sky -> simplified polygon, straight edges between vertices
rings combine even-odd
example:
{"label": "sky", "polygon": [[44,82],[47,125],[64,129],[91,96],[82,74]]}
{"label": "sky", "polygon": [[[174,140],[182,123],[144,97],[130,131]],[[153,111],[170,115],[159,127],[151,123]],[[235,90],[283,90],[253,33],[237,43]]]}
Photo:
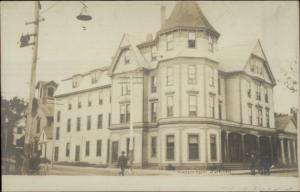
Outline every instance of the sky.
{"label": "sky", "polygon": [[[121,39],[124,33],[128,33],[143,41],[149,33],[155,34],[160,29],[160,7],[165,4],[168,18],[175,4],[173,1],[113,2],[87,1],[88,11],[92,17],[91,21],[83,22],[76,19],[82,8],[82,4],[78,1],[46,1],[41,3],[42,7],[40,14],[46,20],[40,23],[37,74],[37,80],[54,80],[59,83],[63,79],[67,78],[77,73],[83,73],[96,68],[109,65],[111,61],[111,57],[115,55]],[[283,79],[282,71],[288,70],[291,63],[296,61],[297,71],[299,58],[299,18],[297,1],[238,1],[234,2],[226,1],[200,1],[198,3],[208,20],[221,35],[218,42],[219,47],[238,43],[247,40],[260,39],[272,71],[276,80]],[[24,23],[33,20],[34,2],[26,1],[1,2],[1,7],[1,93],[4,98],[11,98],[15,96],[27,99],[29,95],[30,72],[32,60],[32,47],[20,48],[18,42],[22,33],[33,33],[33,26]],[[291,106],[298,106],[298,93],[292,93],[279,81],[274,88],[274,106],[276,112],[288,113]],[[85,26],[86,30],[81,29]]]}

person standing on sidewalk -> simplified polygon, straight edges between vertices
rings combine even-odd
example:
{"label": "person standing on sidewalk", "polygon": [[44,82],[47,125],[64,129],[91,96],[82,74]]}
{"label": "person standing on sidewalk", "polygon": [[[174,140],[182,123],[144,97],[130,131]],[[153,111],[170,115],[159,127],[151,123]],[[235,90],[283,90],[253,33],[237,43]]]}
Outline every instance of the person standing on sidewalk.
{"label": "person standing on sidewalk", "polygon": [[124,176],[125,168],[126,170],[128,160],[126,156],[125,157],[125,153],[126,152],[122,151],[122,155],[119,157],[118,164],[120,166],[121,170],[122,171],[118,174],[122,174],[120,175]]}
{"label": "person standing on sidewalk", "polygon": [[255,176],[256,162],[256,158],[254,154],[252,153],[250,157],[250,167],[251,175],[254,175]]}

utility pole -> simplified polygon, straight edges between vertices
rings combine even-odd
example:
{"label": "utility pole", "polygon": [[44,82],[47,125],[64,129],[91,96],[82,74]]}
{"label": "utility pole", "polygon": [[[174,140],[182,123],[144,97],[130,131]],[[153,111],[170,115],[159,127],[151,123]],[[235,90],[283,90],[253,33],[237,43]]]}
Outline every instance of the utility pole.
{"label": "utility pole", "polygon": [[[134,141],[134,137],[133,132],[134,134],[133,125],[133,114],[134,108],[133,104],[134,100],[134,93],[133,95],[134,88],[133,84],[143,84],[143,82],[133,82],[134,79],[145,79],[142,77],[133,77],[133,74],[131,74],[135,72],[130,72],[130,76],[128,77],[120,77],[120,79],[126,80],[126,82],[121,82],[121,84],[129,84],[130,90],[130,112],[129,129],[129,153],[128,155],[130,167],[131,171],[132,171],[133,162],[134,154],[133,155],[134,149],[133,143]],[[128,80],[130,81],[128,83],[127,79]]]}
{"label": "utility pole", "polygon": [[25,158],[27,161],[24,168],[26,172],[27,173],[28,173],[29,159],[32,148],[31,149],[32,135],[32,126],[33,118],[31,113],[35,90],[36,76],[37,57],[38,53],[38,43],[39,23],[39,9],[40,9],[39,5],[40,1],[35,1],[34,10],[34,18],[35,22],[33,22],[34,26],[34,39],[33,52],[32,61],[31,72],[30,87],[29,100],[27,118],[26,124],[25,141],[24,152]]}
{"label": "utility pole", "polygon": [[129,135],[130,139],[129,144],[129,152],[130,168],[132,172],[133,158],[134,157],[133,150],[133,141],[134,143],[133,138],[133,99],[134,101],[133,93],[133,89],[132,74],[130,74],[130,80],[129,78],[130,84],[130,118]]}

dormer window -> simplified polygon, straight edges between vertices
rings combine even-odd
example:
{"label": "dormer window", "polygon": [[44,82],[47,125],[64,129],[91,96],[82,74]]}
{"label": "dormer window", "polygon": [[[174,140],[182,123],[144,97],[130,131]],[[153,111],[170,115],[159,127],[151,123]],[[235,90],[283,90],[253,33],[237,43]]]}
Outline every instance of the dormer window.
{"label": "dormer window", "polygon": [[209,51],[214,52],[214,47],[213,40],[211,36],[212,35],[208,35],[208,41],[209,47]]}
{"label": "dormer window", "polygon": [[91,83],[94,84],[98,82],[99,74],[99,72],[95,71],[91,73]]}
{"label": "dormer window", "polygon": [[173,34],[168,34],[167,37],[167,50],[172,50],[173,48],[173,38],[174,40]]}
{"label": "dormer window", "polygon": [[123,54],[125,54],[124,58],[124,62],[125,64],[129,64],[130,62],[130,53],[128,48],[126,51],[125,49],[125,53]]}
{"label": "dormer window", "polygon": [[188,33],[188,48],[196,48],[196,36],[195,32],[192,32]]}
{"label": "dormer window", "polygon": [[77,76],[75,77],[73,77],[72,86],[73,88],[77,88],[79,85],[79,77]]}
{"label": "dormer window", "polygon": [[157,47],[155,46],[154,45],[151,49],[151,59],[152,61],[156,61],[157,59]]}

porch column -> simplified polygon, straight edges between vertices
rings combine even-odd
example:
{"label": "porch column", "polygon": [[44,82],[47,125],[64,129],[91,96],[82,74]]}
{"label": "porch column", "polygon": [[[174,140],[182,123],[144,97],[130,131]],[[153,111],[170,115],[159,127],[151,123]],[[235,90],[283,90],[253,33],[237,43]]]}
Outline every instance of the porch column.
{"label": "porch column", "polygon": [[244,139],[245,133],[241,133],[241,138],[242,152],[242,160],[243,162],[246,161],[245,156],[245,144]]}
{"label": "porch column", "polygon": [[257,149],[256,148],[257,152],[257,155],[260,156],[260,135],[257,135],[256,139]]}
{"label": "porch column", "polygon": [[230,132],[228,131],[226,131],[225,138],[225,158],[226,162],[229,162],[230,158],[229,155],[230,157],[229,146],[229,136],[228,136]]}
{"label": "porch column", "polygon": [[284,145],[283,138],[280,138],[281,152],[281,158],[282,164],[284,164],[285,166],[286,162],[285,156]]}
{"label": "porch column", "polygon": [[296,143],[294,139],[292,142],[292,143],[294,151],[293,152],[294,160],[294,164],[297,164],[297,159],[298,161],[297,156]]}
{"label": "porch column", "polygon": [[273,162],[273,147],[272,136],[269,136],[270,150],[270,154],[271,162]]}
{"label": "porch column", "polygon": [[43,144],[45,145],[45,155],[44,156],[46,160],[47,158],[47,143]]}
{"label": "porch column", "polygon": [[287,148],[288,152],[288,164],[291,165],[292,163],[291,150],[290,140],[287,140],[287,146],[288,150]]}

